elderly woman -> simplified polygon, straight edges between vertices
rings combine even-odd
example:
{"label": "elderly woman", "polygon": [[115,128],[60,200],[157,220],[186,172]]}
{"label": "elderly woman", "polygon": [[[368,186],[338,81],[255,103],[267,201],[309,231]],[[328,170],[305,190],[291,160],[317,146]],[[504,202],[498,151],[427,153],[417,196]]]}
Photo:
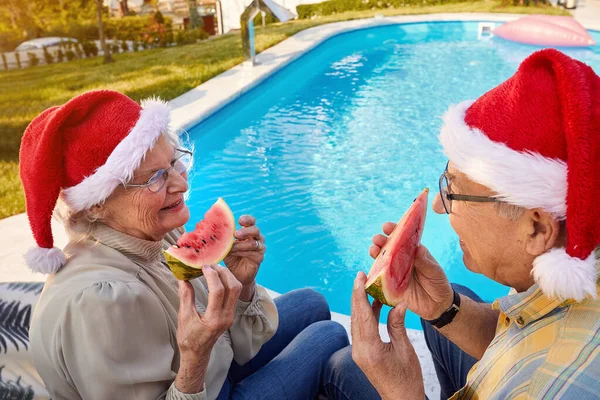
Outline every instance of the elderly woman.
{"label": "elderly woman", "polygon": [[[513,289],[507,295],[490,304],[483,303],[471,290],[449,283],[444,271],[424,247],[419,247],[403,302],[389,313],[388,326],[391,342],[383,343],[378,336],[377,321],[381,304],[369,304],[364,290],[365,276],[360,272],[355,281],[352,304],[352,347],[340,351],[331,358],[328,373],[341,385],[350,379],[355,386],[346,390],[347,399],[416,399],[425,398],[423,380],[417,357],[403,326],[406,308],[421,316],[427,344],[431,352],[440,384],[442,399],[597,399],[600,392],[600,308],[598,275],[594,250],[600,243],[599,215],[600,175],[600,79],[591,68],[555,50],[545,50],[533,54],[523,62],[513,77],[475,101],[462,103],[450,109],[445,117],[440,139],[449,162],[440,179],[440,192],[433,202],[433,211],[449,215],[450,222],[459,238],[465,267]],[[388,237],[379,234],[374,237],[370,253],[377,256]],[[395,225],[387,222],[382,228],[388,236]],[[346,374],[337,373],[343,367]]]}
{"label": "elderly woman", "polygon": [[[205,265],[203,278],[177,282],[166,264],[161,250],[176,242],[190,216],[183,197],[188,188],[187,175],[192,153],[182,148],[177,137],[169,131],[169,112],[165,104],[152,100],[140,105],[118,92],[96,91],[80,95],[64,105],[49,109],[33,120],[24,135],[20,155],[21,176],[27,200],[27,212],[38,247],[25,256],[31,269],[53,274],[48,278],[32,319],[30,334],[34,362],[53,399],[223,399],[236,398],[313,399],[322,389],[322,372],[329,356],[349,343],[344,328],[330,320],[329,308],[321,295],[309,290],[295,291],[273,301],[265,289],[255,284],[255,277],[265,254],[264,238],[250,216],[241,216],[234,246],[225,260],[226,267]],[[55,214],[64,224],[71,241],[63,251],[53,247],[50,219],[58,201]]]}

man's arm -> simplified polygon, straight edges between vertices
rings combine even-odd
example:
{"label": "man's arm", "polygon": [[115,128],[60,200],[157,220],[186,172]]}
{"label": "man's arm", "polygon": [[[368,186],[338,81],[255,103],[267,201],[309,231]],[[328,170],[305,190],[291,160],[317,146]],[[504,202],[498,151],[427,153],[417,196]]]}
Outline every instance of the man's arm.
{"label": "man's arm", "polygon": [[[460,295],[461,299],[460,311],[457,313],[452,322],[442,327],[439,331],[441,333],[464,351],[476,359],[480,359],[495,336],[497,323],[499,315],[499,311],[492,309],[491,305],[487,303],[479,303],[464,295]],[[452,304],[451,298],[448,304]]]}

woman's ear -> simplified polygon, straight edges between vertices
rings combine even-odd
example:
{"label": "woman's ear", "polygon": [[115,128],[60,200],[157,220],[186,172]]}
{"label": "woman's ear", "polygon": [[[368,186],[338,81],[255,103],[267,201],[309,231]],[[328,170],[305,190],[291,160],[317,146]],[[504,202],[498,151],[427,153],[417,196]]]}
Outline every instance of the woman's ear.
{"label": "woman's ear", "polygon": [[103,218],[106,212],[106,208],[103,202],[102,204],[98,204],[91,207],[88,211],[88,216],[94,220],[98,220]]}
{"label": "woman's ear", "polygon": [[526,249],[529,254],[536,257],[557,246],[561,236],[561,225],[559,221],[554,218],[551,214],[538,209],[530,210],[525,216],[526,220],[527,238]]}

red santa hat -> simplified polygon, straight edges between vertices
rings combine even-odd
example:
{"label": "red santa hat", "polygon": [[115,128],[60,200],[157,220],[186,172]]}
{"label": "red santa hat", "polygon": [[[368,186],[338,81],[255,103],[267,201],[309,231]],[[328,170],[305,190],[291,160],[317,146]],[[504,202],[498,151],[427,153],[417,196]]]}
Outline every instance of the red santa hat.
{"label": "red santa hat", "polygon": [[64,201],[75,211],[85,210],[104,201],[122,183],[128,181],[161,134],[167,133],[170,120],[170,111],[165,102],[153,99],[143,101],[141,106],[130,98],[118,92],[102,90],[88,92],[72,99],[63,105],[49,108],[34,119],[27,128],[22,139],[19,164],[21,178],[25,194],[27,213],[34,237],[39,247],[29,250],[25,257],[30,268],[36,272],[49,273],[57,271],[65,262],[65,257],[61,250],[54,247],[51,225],[51,217],[61,191]]}
{"label": "red santa hat", "polygon": [[595,264],[594,250],[600,242],[600,79],[590,67],[556,50],[546,49],[532,54],[520,66],[514,76],[474,101],[462,102],[445,113],[440,139],[445,153],[457,168],[475,181],[495,191],[498,197],[509,203],[531,209],[540,208],[555,215],[557,219],[566,220],[567,234],[566,248],[556,248],[536,258],[532,270],[533,277],[545,294],[563,299],[572,298],[579,301],[588,296],[596,298],[597,271]]}

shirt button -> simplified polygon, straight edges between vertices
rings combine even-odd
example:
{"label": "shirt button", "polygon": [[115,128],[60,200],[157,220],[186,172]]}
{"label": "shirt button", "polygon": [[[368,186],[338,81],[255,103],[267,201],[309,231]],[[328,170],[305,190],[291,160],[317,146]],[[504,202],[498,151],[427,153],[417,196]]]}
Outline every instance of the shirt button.
{"label": "shirt button", "polygon": [[519,325],[523,325],[524,324],[524,320],[520,315],[517,320],[517,322]]}

